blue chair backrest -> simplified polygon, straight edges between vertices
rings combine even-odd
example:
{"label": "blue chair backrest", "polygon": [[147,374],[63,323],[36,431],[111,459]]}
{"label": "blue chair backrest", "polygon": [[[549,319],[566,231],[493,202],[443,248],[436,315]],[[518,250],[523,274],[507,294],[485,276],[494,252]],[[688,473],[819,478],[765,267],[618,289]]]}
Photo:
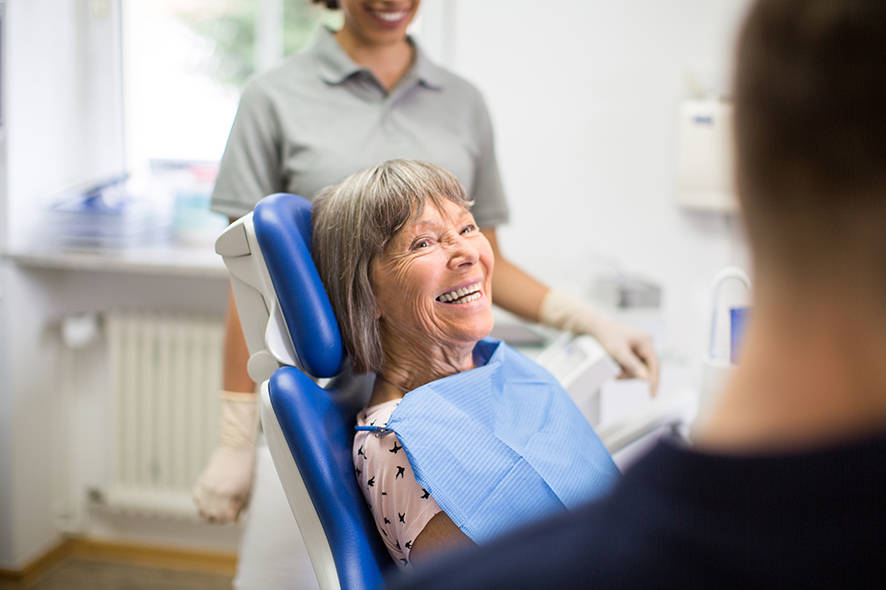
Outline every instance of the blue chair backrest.
{"label": "blue chair backrest", "polygon": [[[354,476],[351,449],[357,408],[353,396],[347,395],[333,383],[328,389],[322,389],[307,375],[297,368],[285,366],[274,372],[269,381],[269,393],[272,406],[329,543],[342,588],[375,588],[382,584],[383,572],[393,564],[382,543]],[[288,194],[276,194],[265,198],[256,206],[253,218],[256,235],[299,361],[305,369],[317,377],[334,376],[345,363],[341,337],[333,311],[310,254],[311,234],[310,203],[302,197]]]}
{"label": "blue chair backrest", "polygon": [[338,373],[344,358],[344,352],[339,330],[332,308],[310,253],[312,231],[310,202],[296,195],[277,193],[264,198],[256,205],[253,215],[253,225],[297,358],[303,368],[315,377],[332,377]]}

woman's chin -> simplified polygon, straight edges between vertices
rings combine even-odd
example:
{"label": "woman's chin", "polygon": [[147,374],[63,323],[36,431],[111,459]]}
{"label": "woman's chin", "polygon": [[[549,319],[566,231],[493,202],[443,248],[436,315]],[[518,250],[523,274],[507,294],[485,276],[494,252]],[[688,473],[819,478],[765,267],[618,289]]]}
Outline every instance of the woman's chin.
{"label": "woman's chin", "polygon": [[459,340],[474,344],[487,337],[491,333],[494,323],[491,310],[487,317],[477,317],[469,325],[462,327]]}
{"label": "woman's chin", "polygon": [[438,328],[434,331],[445,341],[456,343],[460,346],[470,343],[472,345],[486,337],[491,333],[494,323],[494,318],[490,301],[484,297],[479,300],[464,304],[452,304],[436,302],[436,317],[432,322]]}
{"label": "woman's chin", "polygon": [[494,325],[494,318],[492,313],[490,309],[488,321],[486,325],[482,327],[480,331],[482,333],[478,339],[478,341],[483,339],[489,336],[493,329]]}

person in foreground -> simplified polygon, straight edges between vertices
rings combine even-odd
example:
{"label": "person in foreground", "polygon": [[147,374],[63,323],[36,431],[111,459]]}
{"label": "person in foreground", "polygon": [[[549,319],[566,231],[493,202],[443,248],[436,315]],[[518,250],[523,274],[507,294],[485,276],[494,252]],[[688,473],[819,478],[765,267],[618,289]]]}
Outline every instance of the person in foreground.
{"label": "person in foreground", "polygon": [[390,588],[681,587],[886,587],[886,513],[883,495],[886,484],[886,109],[886,4],[880,0],[759,0],[753,5],[740,33],[734,82],[738,194],[752,251],[755,298],[740,362],[714,414],[690,449],[664,440],[626,472],[613,492],[598,502],[514,532],[486,546],[460,551],[390,581]]}
{"label": "person in foreground", "polygon": [[428,162],[393,160],[352,175],[316,195],[312,209],[314,259],[336,315],[354,373],[375,372],[374,386],[367,406],[358,413],[353,452],[356,477],[389,553],[401,568],[446,546],[488,540],[504,531],[606,492],[619,474],[604,446],[563,388],[549,372],[502,342],[484,339],[493,327],[492,304],[493,252],[488,240],[476,225],[462,186],[452,174]]}

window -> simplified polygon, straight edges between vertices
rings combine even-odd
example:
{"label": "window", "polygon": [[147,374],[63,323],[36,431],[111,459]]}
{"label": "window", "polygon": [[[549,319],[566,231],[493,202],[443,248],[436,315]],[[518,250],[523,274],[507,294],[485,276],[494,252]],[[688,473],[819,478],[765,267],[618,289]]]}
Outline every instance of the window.
{"label": "window", "polygon": [[164,199],[186,192],[190,208],[201,207],[201,197],[207,204],[217,161],[221,157],[243,84],[252,75],[275,64],[309,44],[319,26],[326,24],[337,27],[340,14],[303,0],[123,0],[122,21],[123,37],[124,123],[127,167],[137,187],[145,180],[153,197]]}

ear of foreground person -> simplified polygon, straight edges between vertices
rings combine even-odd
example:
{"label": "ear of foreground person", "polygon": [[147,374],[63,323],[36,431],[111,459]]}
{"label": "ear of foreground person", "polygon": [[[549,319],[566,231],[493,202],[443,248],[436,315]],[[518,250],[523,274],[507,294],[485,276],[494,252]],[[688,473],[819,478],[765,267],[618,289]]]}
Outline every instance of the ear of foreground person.
{"label": "ear of foreground person", "polygon": [[886,3],[881,0],[756,0],[739,32],[734,79],[736,168],[738,195],[751,247],[755,293],[740,362],[717,407],[691,445],[664,439],[628,470],[613,491],[604,498],[481,545],[438,556],[388,580],[390,588],[577,588],[704,587],[781,588],[886,587],[886,361],[886,140]]}

